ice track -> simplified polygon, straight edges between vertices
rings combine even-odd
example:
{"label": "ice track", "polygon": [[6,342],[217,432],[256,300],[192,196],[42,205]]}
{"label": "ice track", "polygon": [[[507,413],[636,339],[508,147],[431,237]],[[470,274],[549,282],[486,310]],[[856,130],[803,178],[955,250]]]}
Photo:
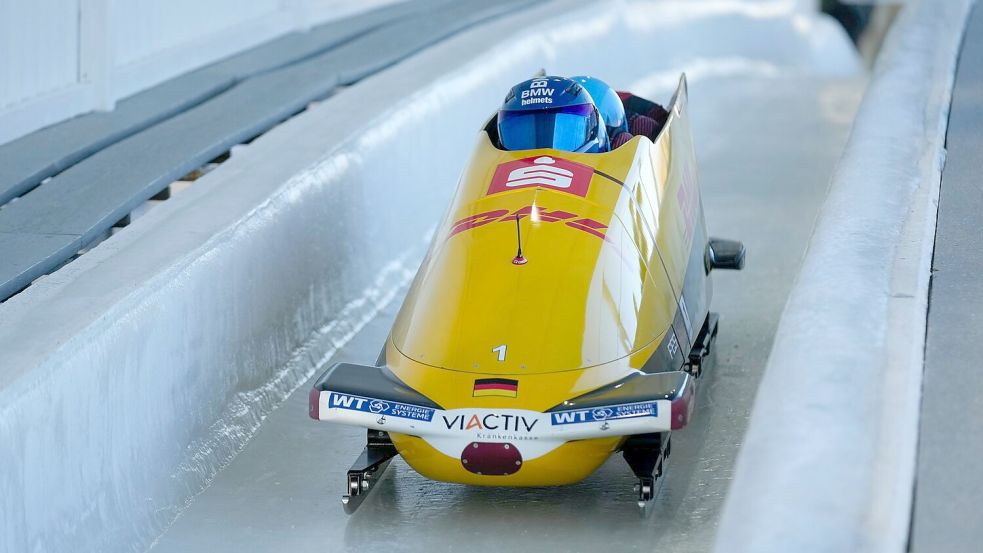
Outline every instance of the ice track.
{"label": "ice track", "polygon": [[[750,252],[746,271],[716,276],[714,308],[722,314],[717,366],[702,384],[695,424],[674,435],[668,475],[649,518],[639,519],[632,492],[633,476],[618,455],[583,483],[565,488],[523,489],[484,489],[427,481],[398,460],[355,515],[346,517],[339,504],[346,469],[364,444],[364,431],[318,424],[306,419],[307,385],[293,394],[266,421],[248,445],[161,537],[153,552],[266,551],[543,551],[544,546],[557,551],[708,551],[712,546],[716,524],[759,378],[769,352],[773,333],[824,195],[829,175],[841,150],[864,85],[863,78],[817,79],[776,71],[763,76],[736,70],[733,76],[698,79],[690,86],[705,205],[711,234],[743,238]],[[402,288],[397,297],[329,360],[373,360],[386,335],[402,295]]]}
{"label": "ice track", "polygon": [[[0,551],[210,551],[709,551],[776,327],[867,79],[843,31],[803,0],[611,0],[552,0],[490,19],[346,87],[235,151],[230,159],[99,246],[0,305],[0,502]],[[449,200],[476,133],[510,86],[543,68],[553,74],[594,74],[643,96],[667,102],[681,72],[686,71],[704,205],[711,235],[743,240],[750,253],[745,272],[716,275],[713,309],[722,315],[715,368],[703,378],[694,423],[674,436],[667,476],[647,519],[638,517],[631,474],[619,455],[580,485],[550,489],[479,489],[424,480],[398,460],[354,516],[345,516],[340,504],[345,472],[364,444],[364,431],[312,422],[307,416],[307,379],[332,361],[374,362],[432,230]]]}

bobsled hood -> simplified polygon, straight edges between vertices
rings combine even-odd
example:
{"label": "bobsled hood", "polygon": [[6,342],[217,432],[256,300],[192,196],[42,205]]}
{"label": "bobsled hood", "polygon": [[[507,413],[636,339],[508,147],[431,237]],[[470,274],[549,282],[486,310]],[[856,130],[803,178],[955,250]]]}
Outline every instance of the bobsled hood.
{"label": "bobsled hood", "polygon": [[[651,272],[622,220],[631,220],[627,205],[618,204],[624,186],[619,182],[633,165],[634,149],[624,148],[605,154],[577,154],[547,150],[507,152],[496,149],[484,132],[454,202],[396,320],[392,334],[393,346],[415,362],[446,369],[486,374],[528,374],[579,369],[622,359],[665,335],[676,307],[663,267]],[[525,264],[514,264],[520,241]]]}

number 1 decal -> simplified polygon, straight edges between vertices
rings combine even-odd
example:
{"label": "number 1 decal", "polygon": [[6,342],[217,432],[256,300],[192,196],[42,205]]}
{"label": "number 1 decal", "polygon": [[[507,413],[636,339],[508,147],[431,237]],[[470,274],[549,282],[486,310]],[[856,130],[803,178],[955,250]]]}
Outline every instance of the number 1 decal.
{"label": "number 1 decal", "polygon": [[498,354],[497,358],[499,362],[505,362],[506,358],[507,345],[504,344],[499,346],[492,349],[491,351]]}

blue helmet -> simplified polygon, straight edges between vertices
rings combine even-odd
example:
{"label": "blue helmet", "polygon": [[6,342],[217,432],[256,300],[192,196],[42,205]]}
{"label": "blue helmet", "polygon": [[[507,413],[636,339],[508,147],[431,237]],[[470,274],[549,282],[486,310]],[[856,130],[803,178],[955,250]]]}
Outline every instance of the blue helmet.
{"label": "blue helmet", "polygon": [[590,95],[579,83],[563,77],[538,77],[523,82],[513,87],[507,95],[498,117],[498,131],[501,144],[508,150],[520,150],[546,148],[575,152],[604,152],[609,150],[608,136],[597,109]]}
{"label": "blue helmet", "polygon": [[628,131],[627,119],[623,103],[616,91],[603,81],[597,78],[588,76],[577,76],[571,78],[586,89],[591,96],[607,128],[608,134],[613,137],[619,132]]}

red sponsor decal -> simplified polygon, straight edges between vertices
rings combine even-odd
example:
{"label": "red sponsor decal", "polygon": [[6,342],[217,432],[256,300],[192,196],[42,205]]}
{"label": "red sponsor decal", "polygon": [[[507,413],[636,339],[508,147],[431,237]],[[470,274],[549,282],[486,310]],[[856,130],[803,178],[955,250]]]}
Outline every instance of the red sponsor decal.
{"label": "red sponsor decal", "polygon": [[604,224],[589,218],[583,218],[578,215],[560,210],[551,211],[545,207],[533,206],[526,206],[512,212],[506,209],[495,210],[469,216],[452,223],[451,235],[496,221],[514,224],[516,217],[520,219],[529,216],[535,221],[547,223],[558,222],[563,222],[570,227],[593,235],[606,241],[606,236],[604,232],[608,227]]}
{"label": "red sponsor decal", "polygon": [[518,189],[532,187],[543,187],[561,191],[583,197],[587,194],[594,171],[591,167],[560,158],[549,156],[537,156],[503,163],[497,167],[488,190],[487,195]]}
{"label": "red sponsor decal", "polygon": [[567,222],[566,225],[597,236],[602,239],[606,238],[603,230],[607,228],[605,225],[593,220],[584,218],[573,221]]}
{"label": "red sponsor decal", "polygon": [[521,219],[532,214],[534,211],[538,220],[544,222],[554,222],[566,219],[577,218],[576,214],[571,213],[560,210],[550,211],[542,207],[526,206],[509,215],[509,220],[513,219],[517,216]]}
{"label": "red sponsor decal", "polygon": [[499,218],[509,213],[508,209],[500,209],[477,214],[466,217],[454,223],[450,235],[452,236],[460,232],[499,220]]}

